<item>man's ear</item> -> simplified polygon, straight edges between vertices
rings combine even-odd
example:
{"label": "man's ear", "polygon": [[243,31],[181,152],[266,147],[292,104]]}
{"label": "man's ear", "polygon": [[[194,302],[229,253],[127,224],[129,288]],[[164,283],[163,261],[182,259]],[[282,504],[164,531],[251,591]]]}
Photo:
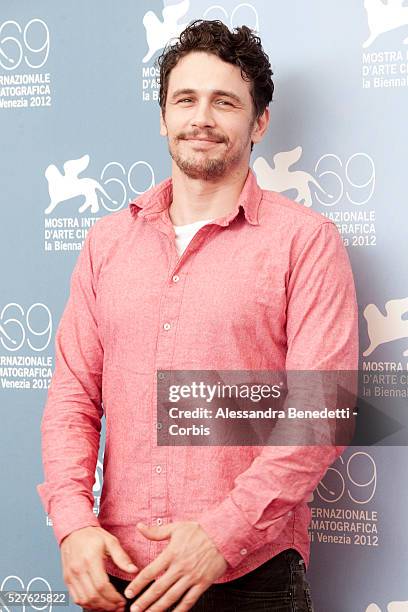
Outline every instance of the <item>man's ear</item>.
{"label": "man's ear", "polygon": [[268,128],[269,124],[270,116],[269,109],[267,106],[264,111],[260,116],[255,119],[253,130],[252,128],[251,138],[252,142],[257,143],[261,141],[265,134]]}
{"label": "man's ear", "polygon": [[167,129],[163,116],[162,109],[160,109],[160,135],[165,136],[167,136]]}

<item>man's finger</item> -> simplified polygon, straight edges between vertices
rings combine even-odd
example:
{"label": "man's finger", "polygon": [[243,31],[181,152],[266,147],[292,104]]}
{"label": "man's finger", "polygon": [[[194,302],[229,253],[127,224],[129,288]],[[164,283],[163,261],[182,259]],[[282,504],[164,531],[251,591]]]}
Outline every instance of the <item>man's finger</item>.
{"label": "man's finger", "polygon": [[75,597],[74,602],[78,605],[84,605],[88,599],[87,591],[85,587],[82,583],[81,577],[74,575],[69,585],[73,592]]}
{"label": "man's finger", "polygon": [[70,595],[74,603],[75,603],[81,599],[79,594],[75,587],[72,583],[68,584],[67,584],[69,592]]}
{"label": "man's finger", "polygon": [[82,594],[80,601],[80,605],[89,609],[115,610],[118,605],[118,602],[112,601],[103,597],[97,590],[88,571],[84,571],[79,575],[77,575],[74,585],[78,594]]}
{"label": "man's finger", "polygon": [[141,522],[136,525],[143,535],[149,539],[154,540],[161,540],[170,538],[172,533],[174,529],[175,523],[168,523],[160,526],[156,525],[148,526]]}
{"label": "man's finger", "polygon": [[103,565],[102,559],[99,556],[91,565],[88,570],[88,573],[96,591],[97,591],[100,596],[103,605],[112,604],[117,606],[121,604],[125,605],[126,601],[124,597],[118,592],[110,581]]}
{"label": "man's finger", "polygon": [[165,571],[171,563],[171,557],[166,548],[148,565],[142,569],[134,579],[128,585],[124,593],[126,597],[132,597],[138,593],[142,588],[154,580],[158,574]]}
{"label": "man's finger", "polygon": [[117,604],[111,601],[107,600],[100,596],[95,587],[88,572],[84,571],[79,578],[81,585],[81,590],[84,592],[85,600],[81,600],[81,604],[85,607],[92,609],[103,608],[107,610],[113,610]]}
{"label": "man's finger", "polygon": [[[154,604],[154,609],[158,611],[161,610],[167,610],[169,606],[179,600],[191,586],[191,578],[184,576],[180,578],[167,572],[163,576],[137,599],[132,605],[130,609],[131,612],[140,612],[148,609],[151,604]],[[165,581],[166,574],[170,574]]]}
{"label": "man's finger", "polygon": [[195,585],[185,594],[183,598],[180,602],[176,607],[173,612],[185,612],[191,609],[198,600],[202,594],[206,589],[199,586]]}
{"label": "man's finger", "polygon": [[121,569],[127,572],[136,572],[138,569],[129,556],[122,547],[119,541],[115,538],[109,538],[106,542],[107,551],[116,565]]}

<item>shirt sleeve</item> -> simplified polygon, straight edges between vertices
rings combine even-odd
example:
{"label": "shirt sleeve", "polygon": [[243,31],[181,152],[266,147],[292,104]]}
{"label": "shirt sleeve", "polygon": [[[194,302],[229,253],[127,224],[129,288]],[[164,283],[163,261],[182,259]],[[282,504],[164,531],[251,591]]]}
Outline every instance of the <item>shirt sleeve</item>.
{"label": "shirt sleeve", "polygon": [[[358,310],[353,276],[348,255],[336,226],[330,221],[325,221],[314,230],[301,251],[291,271],[287,287],[286,335],[288,339],[285,370],[358,370]],[[197,520],[213,541],[230,566],[234,568],[249,554],[265,544],[266,529],[268,542],[278,539],[296,506],[309,500],[311,494],[332,463],[344,450],[347,446],[336,446],[331,442],[325,445],[267,446],[262,448],[247,470],[237,476],[234,481],[234,487],[221,503],[203,513]]]}
{"label": "shirt sleeve", "polygon": [[56,539],[60,545],[65,536],[77,529],[88,526],[99,526],[99,522],[93,511],[94,500],[92,490],[95,480],[95,472],[99,447],[102,415],[101,388],[103,361],[103,350],[99,336],[96,315],[96,295],[92,256],[94,225],[88,232],[72,273],[70,285],[70,294],[58,326],[55,338],[55,366],[41,423],[42,445],[42,456],[45,481],[36,487],[44,508],[51,518]]}

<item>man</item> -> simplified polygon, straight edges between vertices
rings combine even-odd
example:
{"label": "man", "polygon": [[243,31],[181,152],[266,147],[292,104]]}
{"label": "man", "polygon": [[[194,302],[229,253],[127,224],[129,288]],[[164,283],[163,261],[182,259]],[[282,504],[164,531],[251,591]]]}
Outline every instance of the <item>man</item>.
{"label": "man", "polygon": [[[220,21],[195,21],[165,49],[160,59],[160,130],[167,139],[172,162],[172,176],[151,189],[122,210],[101,219],[90,229],[72,275],[70,296],[56,334],[56,364],[42,423],[45,481],[37,489],[50,516],[61,551],[63,575],[75,603],[92,610],[157,610],[313,610],[305,570],[309,560],[309,496],[344,446],[158,446],[156,400],[158,370],[357,370],[357,305],[349,259],[334,223],[275,192],[261,190],[249,166],[250,152],[267,132],[273,88],[270,65],[259,39],[245,25],[231,33]],[[103,413],[107,421],[103,488],[98,518],[94,515],[92,490]]]}

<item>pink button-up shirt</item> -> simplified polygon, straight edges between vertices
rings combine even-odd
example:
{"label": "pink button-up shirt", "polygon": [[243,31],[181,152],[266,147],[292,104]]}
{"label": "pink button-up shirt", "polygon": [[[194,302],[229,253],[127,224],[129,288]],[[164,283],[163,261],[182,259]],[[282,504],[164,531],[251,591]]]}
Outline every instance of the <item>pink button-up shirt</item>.
{"label": "pink button-up shirt", "polygon": [[[180,258],[176,251],[173,226],[168,211],[172,198],[172,180],[166,179],[121,210],[99,219],[88,233],[72,274],[69,298],[58,327],[55,340],[56,362],[41,425],[45,481],[36,488],[51,519],[58,543],[72,531],[87,526],[101,526],[117,537],[138,568],[148,565],[167,545],[169,540],[149,541],[136,529],[137,521],[158,525],[186,519],[200,522],[228,563],[227,571],[216,582],[224,582],[244,575],[288,547],[296,548],[309,566],[309,496],[344,446],[157,446],[157,370],[356,370],[358,366],[357,303],[349,258],[335,224],[322,215],[275,192],[260,189],[251,168],[234,210],[200,228]],[[93,494],[102,416],[107,420],[103,487],[98,517],[93,513]],[[135,576],[122,571],[108,557],[105,562],[108,573],[130,580]]]}

